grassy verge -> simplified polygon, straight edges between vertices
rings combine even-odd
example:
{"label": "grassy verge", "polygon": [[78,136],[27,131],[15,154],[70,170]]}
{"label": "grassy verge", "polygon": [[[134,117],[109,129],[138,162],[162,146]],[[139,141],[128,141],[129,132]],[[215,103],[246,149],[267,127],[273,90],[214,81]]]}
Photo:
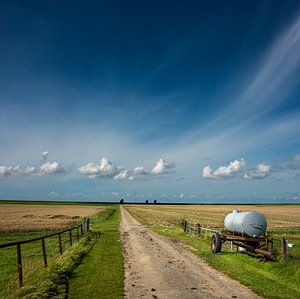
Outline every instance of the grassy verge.
{"label": "grassy verge", "polygon": [[210,265],[242,283],[252,289],[255,293],[268,298],[288,298],[292,299],[296,298],[300,298],[300,263],[298,262],[284,261],[261,263],[257,259],[246,254],[241,253],[237,254],[225,249],[220,254],[211,254],[210,249],[210,240],[203,237],[190,236],[183,233],[180,228],[171,228],[153,227],[153,230],[160,234],[174,239],[183,241],[186,246],[192,251],[206,260]]}
{"label": "grassy verge", "polygon": [[95,244],[93,248],[85,257],[79,267],[75,269],[73,276],[69,282],[69,298],[123,298],[123,289],[124,279],[123,260],[119,229],[120,211],[118,207],[110,207],[91,220],[92,231],[98,233],[98,231],[102,234]]}
{"label": "grassy verge", "polygon": [[[18,288],[18,283],[16,261],[16,246],[5,248],[0,250],[0,298],[6,298],[11,294],[15,293]],[[43,268],[43,259],[40,240],[32,243],[22,244],[22,257],[23,269],[24,285],[31,283],[31,277],[33,276]],[[33,232],[29,233],[0,234],[0,244],[21,240],[25,240],[45,235],[45,232]],[[55,262],[60,255],[59,253],[58,240],[56,236],[45,240],[47,253],[47,258],[50,265]],[[62,242],[64,251],[70,248],[69,237],[66,233],[62,235]],[[76,233],[74,229],[72,232],[74,242],[76,242]]]}
{"label": "grassy verge", "polygon": [[11,298],[48,298],[56,296],[58,298],[64,298],[67,292],[68,288],[68,280],[71,275],[73,271],[80,263],[83,257],[88,253],[92,246],[95,241],[95,237],[90,233],[85,237],[78,243],[74,245],[71,249],[67,251],[54,263],[50,267],[39,272],[35,273],[35,275],[30,276],[29,281],[26,286],[17,291],[17,293]]}

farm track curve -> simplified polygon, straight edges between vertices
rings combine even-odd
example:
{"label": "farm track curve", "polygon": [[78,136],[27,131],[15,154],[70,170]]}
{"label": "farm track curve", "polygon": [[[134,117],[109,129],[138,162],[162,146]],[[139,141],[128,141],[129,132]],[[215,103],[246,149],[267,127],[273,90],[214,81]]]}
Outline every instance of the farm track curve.
{"label": "farm track curve", "polygon": [[198,298],[242,298],[244,299],[261,298],[243,285],[212,268],[199,258],[184,248],[177,242],[168,238],[159,235],[139,223],[125,208],[121,207],[121,229],[123,248],[125,263],[125,298],[133,299],[136,298],[162,298],[166,299],[177,298],[191,299]]}

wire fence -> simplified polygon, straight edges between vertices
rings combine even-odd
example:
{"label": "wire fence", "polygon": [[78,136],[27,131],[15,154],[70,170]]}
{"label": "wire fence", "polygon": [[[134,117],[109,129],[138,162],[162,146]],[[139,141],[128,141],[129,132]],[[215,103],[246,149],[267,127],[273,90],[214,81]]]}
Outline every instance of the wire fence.
{"label": "wire fence", "polygon": [[[274,257],[280,258],[298,260],[300,264],[300,237],[296,235],[286,236],[288,235],[279,236],[277,235],[274,237],[267,236],[270,243],[270,249]],[[179,223],[184,232],[191,235],[195,235],[200,237],[209,238],[215,233],[221,234],[223,231],[219,228],[209,228],[201,226],[201,224],[188,222],[188,221],[184,219]],[[230,241],[223,244],[225,250],[233,251],[237,251],[240,249],[236,246],[234,246],[234,242]]]}
{"label": "wire fence", "polygon": [[[5,250],[9,250],[13,247],[17,248],[16,249],[16,256],[18,276],[18,284],[21,288],[24,284],[24,259],[22,258],[28,259],[28,254],[24,253],[23,252],[22,248],[28,249],[29,257],[36,256],[37,252],[37,242],[40,242],[40,247],[39,251],[43,261],[43,266],[47,267],[49,262],[48,257],[53,257],[53,247],[55,243],[56,243],[56,247],[59,254],[62,255],[65,249],[67,249],[67,242],[70,248],[75,242],[79,242],[81,237],[84,236],[89,229],[89,218],[84,218],[82,223],[74,227],[68,229],[53,233],[43,236],[25,240],[15,241],[3,244],[0,244],[0,248],[5,255]],[[35,242],[35,246],[31,247],[27,246]],[[52,244],[47,249],[47,242],[49,241],[48,245]],[[56,242],[53,239],[57,237]],[[46,253],[50,253],[49,255]]]}

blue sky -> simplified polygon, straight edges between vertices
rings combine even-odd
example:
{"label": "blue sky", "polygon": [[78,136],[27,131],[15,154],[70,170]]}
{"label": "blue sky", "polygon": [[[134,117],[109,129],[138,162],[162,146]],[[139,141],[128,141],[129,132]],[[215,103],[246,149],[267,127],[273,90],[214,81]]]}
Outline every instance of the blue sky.
{"label": "blue sky", "polygon": [[32,199],[103,200],[135,199],[135,189],[139,199],[164,201],[246,201],[271,200],[277,202],[300,202],[300,8],[298,1],[87,1],[0,1],[0,198]]}

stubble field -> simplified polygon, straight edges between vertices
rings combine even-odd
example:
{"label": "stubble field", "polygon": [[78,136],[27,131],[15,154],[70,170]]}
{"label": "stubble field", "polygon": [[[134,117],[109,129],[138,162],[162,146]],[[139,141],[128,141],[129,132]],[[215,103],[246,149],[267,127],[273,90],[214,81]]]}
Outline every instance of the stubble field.
{"label": "stubble field", "polygon": [[[14,204],[0,203],[0,244],[36,238],[44,235],[52,231],[63,230],[75,226],[76,223],[81,223],[83,217],[90,217],[104,210],[106,206],[97,205],[57,204],[40,204],[18,203]],[[16,246],[0,249],[0,298],[15,298],[14,293],[18,289],[17,284],[18,280],[16,262]],[[28,243],[22,245],[22,259],[24,280],[25,286],[43,267],[43,258],[40,241]],[[52,237],[45,240],[45,244],[47,252],[47,259],[49,265],[53,264],[60,256],[57,237]],[[70,245],[69,233],[61,234],[62,248],[64,252],[72,247]],[[72,235],[73,243],[77,245],[77,239],[76,230],[72,230]]]}
{"label": "stubble field", "polygon": [[94,206],[72,205],[58,205],[14,204],[0,204],[0,233],[25,232],[50,230],[49,231],[66,229],[83,218],[93,215],[102,210],[105,206]]}
{"label": "stubble field", "polygon": [[300,230],[300,205],[270,205],[266,206],[260,205],[185,205],[178,206],[174,205],[155,205],[157,206],[145,205],[141,206],[135,205],[129,205],[127,209],[143,223],[150,226],[160,227],[177,226],[182,219],[186,219],[190,222],[199,223],[204,227],[219,228],[223,228],[223,223],[225,215],[235,209],[239,209],[242,211],[251,211],[253,210],[264,214],[268,223],[268,229],[273,231]]}

